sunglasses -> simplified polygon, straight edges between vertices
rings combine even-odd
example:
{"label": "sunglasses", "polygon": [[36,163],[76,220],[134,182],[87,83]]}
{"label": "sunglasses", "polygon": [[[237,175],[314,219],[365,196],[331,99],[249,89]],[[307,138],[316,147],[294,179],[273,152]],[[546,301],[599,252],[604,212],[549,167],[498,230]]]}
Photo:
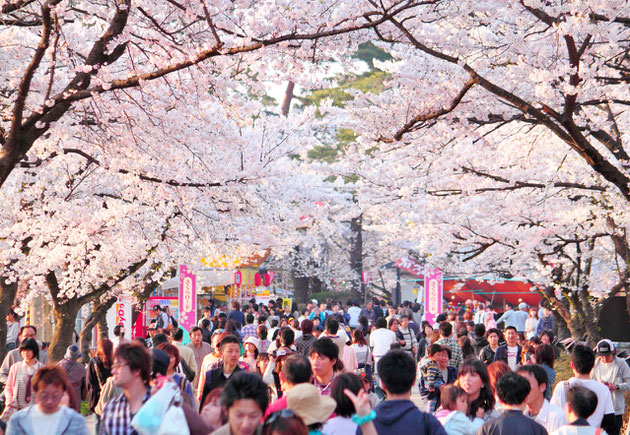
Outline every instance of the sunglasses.
{"label": "sunglasses", "polygon": [[274,412],[274,413],[270,415],[264,423],[265,426],[274,424],[278,419],[279,418],[285,419],[286,418],[291,418],[296,417],[296,414],[290,409],[282,409],[282,410]]}

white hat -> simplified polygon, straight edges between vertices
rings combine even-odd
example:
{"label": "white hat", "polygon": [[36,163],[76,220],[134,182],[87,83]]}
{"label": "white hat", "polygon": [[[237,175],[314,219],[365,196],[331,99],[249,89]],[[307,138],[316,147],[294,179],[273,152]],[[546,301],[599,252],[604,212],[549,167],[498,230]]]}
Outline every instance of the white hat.
{"label": "white hat", "polygon": [[251,336],[247,338],[246,338],[243,344],[245,345],[245,344],[249,343],[254,344],[257,350],[260,351],[260,343],[258,339],[255,337]]}
{"label": "white hat", "polygon": [[525,302],[521,302],[518,307],[520,310],[525,309],[527,308],[527,304]]}

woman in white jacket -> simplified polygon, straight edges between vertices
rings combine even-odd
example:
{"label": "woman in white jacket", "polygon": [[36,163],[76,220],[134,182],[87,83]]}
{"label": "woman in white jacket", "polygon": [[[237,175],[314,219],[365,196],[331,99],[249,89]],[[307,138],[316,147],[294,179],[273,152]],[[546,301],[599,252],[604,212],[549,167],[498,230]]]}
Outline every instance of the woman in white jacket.
{"label": "woman in white jacket", "polygon": [[532,339],[536,334],[538,324],[539,320],[537,314],[536,308],[531,308],[529,311],[529,316],[526,321],[525,326],[525,338],[528,340]]}

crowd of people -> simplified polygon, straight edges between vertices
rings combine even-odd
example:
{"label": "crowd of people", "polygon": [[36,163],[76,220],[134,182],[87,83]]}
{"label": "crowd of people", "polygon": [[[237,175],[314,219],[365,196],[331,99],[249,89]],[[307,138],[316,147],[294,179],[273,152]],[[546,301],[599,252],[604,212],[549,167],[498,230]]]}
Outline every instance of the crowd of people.
{"label": "crowd of people", "polygon": [[[420,305],[408,302],[396,306],[374,299],[365,304],[313,301],[301,310],[272,300],[267,306],[254,302],[204,307],[200,322],[188,332],[190,343],[183,345],[185,333],[164,307],[153,306],[154,318],[145,337],[128,342],[120,325],[114,329],[115,340],[101,339],[90,362],[84,365],[77,345],[69,346],[63,359],[52,365],[32,325],[9,329],[16,338],[0,368],[0,383],[4,384],[5,403],[0,429],[9,434],[212,434],[393,434],[403,430],[424,434],[620,434],[625,408],[625,394],[630,388],[630,366],[615,354],[615,344],[604,338],[594,349],[576,342],[569,348],[573,377],[557,383],[554,363],[562,351],[555,340],[553,316],[545,306],[508,308],[500,317],[491,307],[470,300],[441,314],[432,322],[422,318]],[[81,411],[81,401],[87,401],[87,412],[93,416],[94,427],[89,428]],[[411,400],[413,391],[420,393],[421,405]],[[6,322],[16,324],[15,312]]]}

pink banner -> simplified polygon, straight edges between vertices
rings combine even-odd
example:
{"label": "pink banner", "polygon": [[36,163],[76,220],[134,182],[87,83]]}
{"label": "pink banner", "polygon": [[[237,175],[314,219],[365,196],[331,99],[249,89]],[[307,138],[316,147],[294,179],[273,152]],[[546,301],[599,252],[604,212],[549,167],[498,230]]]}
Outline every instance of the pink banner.
{"label": "pink banner", "polygon": [[195,274],[188,270],[185,265],[180,265],[180,269],[179,274],[180,278],[179,293],[179,313],[180,311],[179,322],[180,326],[188,331],[196,324],[196,278]]}
{"label": "pink banner", "polygon": [[417,277],[422,277],[425,272],[423,264],[414,259],[406,256],[400,258],[394,262],[394,267],[398,268],[407,272]]}
{"label": "pink banner", "polygon": [[442,312],[443,306],[443,279],[441,269],[427,269],[425,276],[425,318],[431,325],[435,324],[436,317]]}

